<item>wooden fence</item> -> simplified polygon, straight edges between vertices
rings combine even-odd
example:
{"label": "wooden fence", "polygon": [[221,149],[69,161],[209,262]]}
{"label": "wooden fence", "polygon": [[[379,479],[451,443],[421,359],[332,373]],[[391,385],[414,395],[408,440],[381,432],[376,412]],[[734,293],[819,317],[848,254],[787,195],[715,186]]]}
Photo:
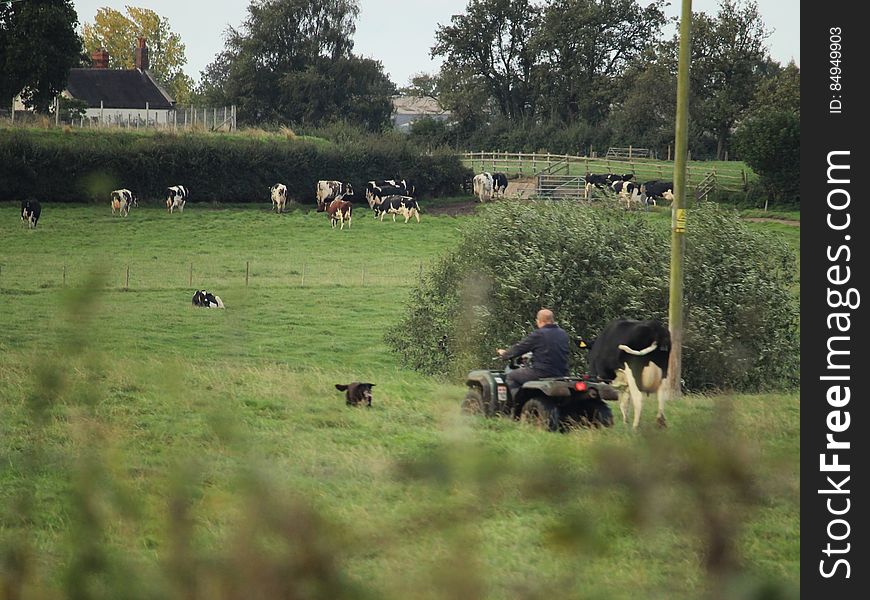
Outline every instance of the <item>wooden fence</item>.
{"label": "wooden fence", "polygon": [[[615,173],[620,174],[633,173],[636,181],[641,182],[657,179],[669,181],[673,179],[673,162],[639,158],[594,158],[563,154],[540,153],[476,152],[460,153],[462,162],[476,172],[488,171],[493,172],[500,172],[521,177],[536,177],[541,174],[572,176],[583,176],[590,173],[599,174]],[[745,191],[747,184],[747,171],[741,167],[727,170],[712,167],[700,160],[687,166],[688,187],[694,191],[704,182],[708,194],[710,190],[708,184],[712,180],[716,189],[734,192]]]}

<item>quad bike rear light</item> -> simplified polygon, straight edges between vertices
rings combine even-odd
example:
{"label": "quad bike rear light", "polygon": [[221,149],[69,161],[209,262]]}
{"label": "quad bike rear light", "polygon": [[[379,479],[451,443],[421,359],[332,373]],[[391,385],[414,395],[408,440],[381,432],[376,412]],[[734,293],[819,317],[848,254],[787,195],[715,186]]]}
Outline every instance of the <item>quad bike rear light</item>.
{"label": "quad bike rear light", "polygon": [[579,392],[585,392],[587,389],[587,384],[585,381],[581,381],[575,383],[574,389]]}

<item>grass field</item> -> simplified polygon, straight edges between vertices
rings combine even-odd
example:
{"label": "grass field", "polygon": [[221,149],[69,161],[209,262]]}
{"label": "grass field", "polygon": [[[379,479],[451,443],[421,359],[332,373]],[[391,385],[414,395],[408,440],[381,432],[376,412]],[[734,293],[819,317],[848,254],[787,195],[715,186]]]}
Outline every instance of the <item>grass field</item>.
{"label": "grass field", "polygon": [[[465,419],[458,414],[463,382],[435,379],[402,369],[383,343],[383,332],[405,312],[408,291],[428,265],[457,240],[463,218],[423,214],[421,223],[379,223],[360,210],[349,231],[332,231],[324,215],[301,209],[279,217],[260,207],[214,209],[190,204],[181,216],[150,208],[134,209],[127,219],[113,218],[107,206],[48,206],[34,232],[21,227],[16,206],[0,204],[0,588],[25,583],[25,597],[236,598],[698,598],[715,591],[723,597],[748,598],[763,589],[796,598],[799,579],[799,394],[689,396],[667,408],[671,428],[662,434],[652,428],[655,410],[647,403],[640,434],[623,428],[549,435],[506,420]],[[348,409],[333,385],[357,379],[376,382],[373,409]],[[197,286],[217,292],[228,306],[224,312],[193,309],[189,299]]]}

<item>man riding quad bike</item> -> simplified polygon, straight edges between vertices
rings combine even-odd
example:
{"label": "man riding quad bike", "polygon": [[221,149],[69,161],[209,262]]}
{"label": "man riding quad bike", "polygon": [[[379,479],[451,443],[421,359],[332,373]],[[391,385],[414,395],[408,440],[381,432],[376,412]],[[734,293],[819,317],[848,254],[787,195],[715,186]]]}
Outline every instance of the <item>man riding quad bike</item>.
{"label": "man riding quad bike", "polygon": [[[552,311],[542,308],[536,315],[536,329],[522,340],[507,350],[499,349],[498,353],[501,358],[511,361],[505,370],[477,370],[470,372],[466,383],[469,389],[462,405],[463,412],[481,413],[487,415],[504,414],[543,426],[552,431],[559,429],[571,421],[585,425],[611,426],[613,420],[611,410],[603,400],[617,400],[617,392],[605,383],[585,377],[573,377],[568,374],[569,335],[555,323]],[[528,364],[528,356],[534,354],[535,364]],[[523,367],[519,361],[526,358]]]}

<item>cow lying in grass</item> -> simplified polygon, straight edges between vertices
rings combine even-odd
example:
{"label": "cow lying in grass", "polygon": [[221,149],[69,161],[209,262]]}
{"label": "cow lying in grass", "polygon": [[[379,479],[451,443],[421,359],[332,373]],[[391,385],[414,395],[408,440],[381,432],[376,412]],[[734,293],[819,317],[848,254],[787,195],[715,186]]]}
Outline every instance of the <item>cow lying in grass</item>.
{"label": "cow lying in grass", "polygon": [[205,290],[197,290],[192,299],[193,306],[209,308],[225,308],[225,307],[220,297],[213,294]]}

